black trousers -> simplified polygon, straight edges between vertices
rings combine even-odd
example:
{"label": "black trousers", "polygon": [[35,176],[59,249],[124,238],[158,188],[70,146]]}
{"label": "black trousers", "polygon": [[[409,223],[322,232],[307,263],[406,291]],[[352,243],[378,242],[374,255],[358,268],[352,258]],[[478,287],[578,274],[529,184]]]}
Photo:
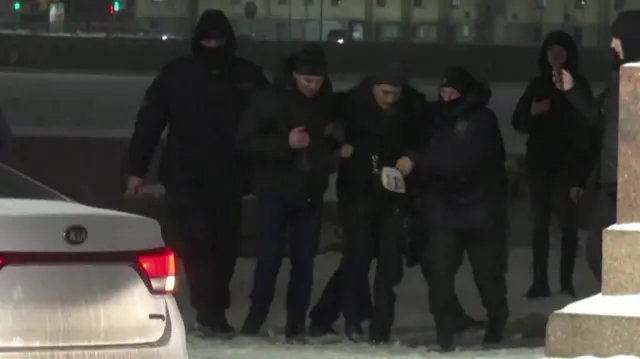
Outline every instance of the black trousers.
{"label": "black trousers", "polygon": [[310,301],[313,281],[314,260],[317,252],[322,221],[323,198],[321,197],[302,202],[293,202],[277,198],[259,197],[258,202],[259,227],[258,244],[258,256],[254,274],[253,288],[251,294],[251,305],[248,320],[261,325],[267,316],[274,297],[277,278],[285,252],[288,243],[291,268],[291,272],[287,294],[287,325],[299,327],[304,324]]}
{"label": "black trousers", "polygon": [[168,221],[167,232],[180,238],[176,253],[183,260],[187,283],[189,287],[191,296],[191,304],[195,308],[197,321],[202,325],[214,327],[220,325],[225,319],[225,312],[230,306],[231,300],[229,286],[236,265],[238,242],[241,230],[242,200],[239,195],[234,198],[198,199],[168,193],[165,198]]}
{"label": "black trousers", "polygon": [[367,291],[369,270],[373,258],[377,259],[373,293],[373,311],[370,329],[370,336],[372,340],[387,340],[395,317],[395,312],[394,308],[396,299],[394,288],[401,280],[403,272],[403,256],[405,243],[404,224],[404,214],[402,207],[382,202],[373,197],[353,200],[348,200],[344,203],[343,228],[345,240],[343,253],[346,272],[343,296],[343,313],[348,324],[362,321],[361,300],[361,294]]}
{"label": "black trousers", "polygon": [[430,228],[426,256],[430,286],[429,292],[432,312],[436,323],[436,327],[439,334],[454,335],[457,314],[454,282],[462,257],[466,251],[472,268],[474,277],[483,305],[487,311],[487,319],[498,324],[506,323],[509,313],[506,295],[506,267],[503,258],[505,254],[505,245],[502,234],[497,233],[496,227],[484,229],[470,229]]}
{"label": "black trousers", "polygon": [[550,246],[550,235],[549,231],[552,215],[555,214],[562,228],[560,279],[562,287],[571,286],[577,253],[578,240],[577,231],[577,214],[576,205],[571,201],[569,193],[570,189],[568,180],[562,176],[530,175],[531,206],[533,218],[533,266],[534,284],[548,286],[548,266]]}
{"label": "black trousers", "polygon": [[[320,326],[327,327],[333,325],[339,318],[342,312],[342,307],[343,295],[346,285],[346,265],[344,256],[339,266],[329,280],[322,293],[317,303],[311,311],[309,316],[312,322]],[[368,279],[358,293],[359,311],[359,322],[370,320],[373,309]]]}

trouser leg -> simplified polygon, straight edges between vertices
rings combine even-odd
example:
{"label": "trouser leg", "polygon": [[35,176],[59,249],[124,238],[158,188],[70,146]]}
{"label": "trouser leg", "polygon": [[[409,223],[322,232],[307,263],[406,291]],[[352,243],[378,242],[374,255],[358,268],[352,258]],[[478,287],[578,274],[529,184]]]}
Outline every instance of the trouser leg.
{"label": "trouser leg", "polygon": [[389,340],[391,330],[395,317],[395,304],[396,300],[395,287],[400,283],[403,272],[403,255],[405,242],[404,223],[404,214],[399,208],[384,208],[376,219],[378,235],[377,245],[378,251],[374,287],[374,307],[370,333],[370,340],[384,342]]}
{"label": "trouser leg", "polygon": [[188,284],[191,294],[191,303],[196,311],[196,318],[199,323],[209,327],[215,328],[226,322],[225,311],[230,307],[230,294],[229,287],[236,263],[237,253],[237,237],[236,216],[240,208],[239,198],[231,200],[220,199],[210,202],[168,194],[166,198],[166,205],[170,230],[175,232],[180,240],[178,254],[183,261]]}
{"label": "trouser leg", "polygon": [[272,198],[257,198],[259,224],[259,232],[257,239],[258,254],[254,274],[250,309],[242,330],[246,334],[256,334],[266,319],[274,297],[277,278],[280,269],[286,243],[285,233],[287,222],[287,205],[280,200]]}
{"label": "trouser leg", "polygon": [[304,331],[305,320],[310,303],[314,272],[314,263],[318,248],[322,222],[323,198],[316,198],[306,202],[292,206],[289,215],[289,222],[290,258],[291,268],[290,279],[287,292],[287,318],[288,334],[297,335]]}
{"label": "trouser leg", "polygon": [[539,289],[548,289],[548,263],[550,247],[550,236],[549,231],[552,207],[552,186],[549,178],[541,175],[532,175],[530,179],[530,197],[533,220],[532,242],[533,256],[533,286]]}
{"label": "trouser leg", "polygon": [[454,302],[455,294],[454,282],[456,273],[458,269],[461,255],[461,239],[457,230],[446,228],[430,228],[429,233],[429,241],[427,247],[427,255],[426,260],[428,261],[429,271],[428,275],[430,284],[429,293],[432,314],[433,314],[436,326],[438,344],[445,348],[450,348],[453,344],[453,337],[455,330],[455,323],[456,311]]}

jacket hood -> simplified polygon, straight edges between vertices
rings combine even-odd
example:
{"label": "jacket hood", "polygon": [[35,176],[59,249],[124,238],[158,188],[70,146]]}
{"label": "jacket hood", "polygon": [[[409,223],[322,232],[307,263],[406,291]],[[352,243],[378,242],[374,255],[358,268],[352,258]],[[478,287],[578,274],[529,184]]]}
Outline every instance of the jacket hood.
{"label": "jacket hood", "polygon": [[612,25],[612,36],[619,39],[621,41],[624,58],[621,62],[624,63],[635,62],[640,60],[640,10],[631,10],[620,13]]}
{"label": "jacket hood", "polygon": [[205,39],[213,39],[222,40],[225,42],[224,49],[231,55],[235,55],[237,48],[237,40],[232,26],[230,22],[223,11],[212,9],[203,12],[199,18],[192,37],[192,52],[196,54],[202,51],[204,46],[199,43]]}
{"label": "jacket hood", "polygon": [[[281,63],[280,67],[274,74],[272,81],[273,86],[280,89],[291,91],[297,91],[296,86],[294,82],[293,76],[293,72],[295,67],[295,53],[284,58]],[[332,83],[329,78],[325,75],[325,80],[319,93],[327,94],[331,94],[333,90]]]}
{"label": "jacket hood", "polygon": [[547,59],[547,50],[554,45],[558,45],[564,48],[567,54],[566,60],[562,67],[569,72],[576,75],[578,71],[578,50],[575,42],[571,35],[564,31],[559,30],[549,33],[545,38],[540,49],[539,60],[539,65],[541,73],[545,76],[550,75],[552,68]]}

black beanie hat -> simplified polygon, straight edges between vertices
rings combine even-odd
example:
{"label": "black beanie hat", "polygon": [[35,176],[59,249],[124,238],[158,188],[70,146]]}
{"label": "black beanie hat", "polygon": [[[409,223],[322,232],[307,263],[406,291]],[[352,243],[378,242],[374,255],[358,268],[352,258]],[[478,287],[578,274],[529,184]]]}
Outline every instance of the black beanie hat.
{"label": "black beanie hat", "polygon": [[472,88],[476,86],[477,80],[471,75],[469,71],[462,67],[454,67],[447,70],[441,80],[440,87],[449,87],[454,89],[462,95],[467,94]]}
{"label": "black beanie hat", "polygon": [[399,87],[405,86],[407,78],[405,70],[401,63],[396,61],[393,61],[382,68],[374,75],[374,79],[376,84],[384,84]]}
{"label": "black beanie hat", "polygon": [[640,10],[628,10],[620,13],[612,25],[611,32],[613,37],[618,38],[621,42],[624,55],[623,63],[634,62],[640,60]]}
{"label": "black beanie hat", "polygon": [[323,76],[327,74],[327,63],[325,54],[321,47],[315,44],[309,44],[293,55],[293,66],[292,70],[297,73],[307,75],[312,75]]}

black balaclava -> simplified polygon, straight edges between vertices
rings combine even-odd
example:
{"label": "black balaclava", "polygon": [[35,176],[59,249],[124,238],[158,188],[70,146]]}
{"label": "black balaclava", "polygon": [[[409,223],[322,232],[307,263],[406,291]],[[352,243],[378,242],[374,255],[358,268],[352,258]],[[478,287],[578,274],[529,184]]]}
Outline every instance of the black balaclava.
{"label": "black balaclava", "polygon": [[454,101],[444,102],[441,97],[440,99],[443,105],[443,114],[452,113],[462,103],[463,103],[471,91],[477,87],[478,82],[469,71],[462,67],[456,66],[458,67],[453,67],[445,71],[444,75],[441,80],[440,87],[449,87],[454,89],[460,93],[460,97]]}
{"label": "black balaclava", "polygon": [[314,44],[310,44],[301,49],[301,50],[293,55],[292,60],[292,71],[303,75],[326,76],[327,72],[327,63],[325,54],[321,47]]}
{"label": "black balaclava", "polygon": [[546,36],[542,44],[539,56],[539,65],[542,76],[544,76],[552,82],[552,69],[547,57],[547,50],[554,45],[558,45],[565,49],[567,56],[562,68],[575,75],[578,73],[578,50],[575,42],[571,35],[564,31],[558,30],[550,33]]}
{"label": "black balaclava", "polygon": [[[207,66],[215,70],[221,70],[234,58],[237,47],[237,41],[231,24],[225,14],[219,10],[206,10],[200,17],[196,26],[192,40],[192,52],[197,58],[202,59]],[[206,39],[214,39],[224,42],[224,45],[214,48],[210,48],[203,46],[200,42]]]}
{"label": "black balaclava", "polygon": [[640,61],[640,10],[628,10],[620,13],[614,22],[613,21],[611,32],[613,37],[617,38],[621,41],[624,58],[620,60],[618,64],[622,64],[632,62]]}

